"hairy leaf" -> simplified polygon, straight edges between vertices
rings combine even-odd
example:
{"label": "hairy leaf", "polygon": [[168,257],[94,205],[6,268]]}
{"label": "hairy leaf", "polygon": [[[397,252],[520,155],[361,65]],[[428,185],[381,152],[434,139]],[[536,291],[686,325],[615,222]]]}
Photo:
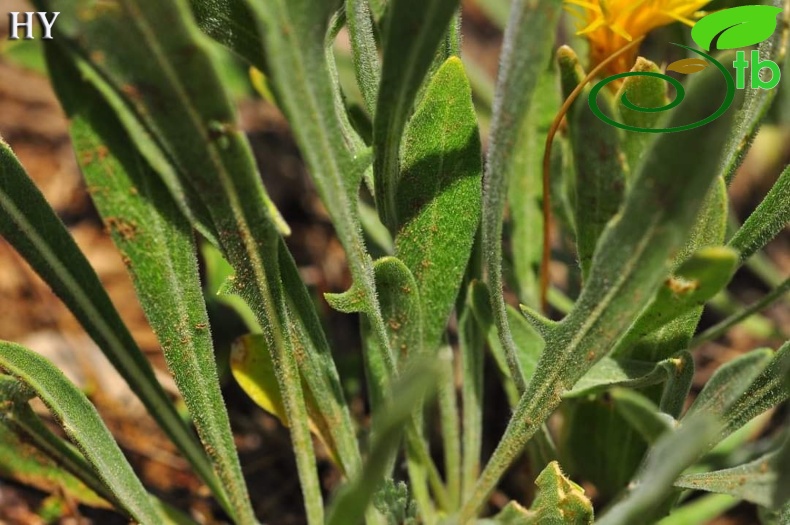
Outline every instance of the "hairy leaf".
{"label": "hairy leaf", "polygon": [[[753,89],[749,78],[744,95],[744,100],[737,112],[720,166],[721,174],[729,184],[736,175],[736,170],[741,164],[759,130],[761,124],[779,90]],[[751,10],[749,18],[758,12],[762,13],[762,23],[766,29],[771,25],[775,28],[777,11],[784,11],[781,17],[782,29],[768,33],[758,47],[761,61],[771,60],[781,65],[787,56],[787,49],[790,42],[790,30],[788,24],[790,20],[790,11],[785,0],[773,0],[770,6],[744,6],[737,8]],[[719,16],[730,17],[731,9],[720,11]],[[720,60],[725,63],[732,60],[732,54],[728,54]],[[750,25],[742,24],[742,30],[747,29]],[[704,27],[698,31],[705,31]]]}
{"label": "hairy leaf", "polygon": [[399,445],[404,431],[413,417],[413,407],[420,405],[435,393],[435,376],[441,372],[438,368],[427,363],[422,363],[407,371],[395,386],[392,399],[397,401],[381,406],[381,413],[374,416],[373,441],[368,459],[360,474],[337,495],[330,511],[327,523],[331,525],[342,525],[359,523],[373,495],[386,477],[391,458]]}
{"label": "hairy leaf", "polygon": [[503,219],[508,196],[509,176],[518,157],[516,151],[524,120],[528,118],[533,94],[540,76],[549,60],[553,40],[562,5],[560,0],[515,0],[511,5],[509,22],[506,30],[498,78],[484,182],[484,193],[482,227],[482,245],[495,322],[501,340],[507,356],[511,374],[516,379],[519,392],[523,392],[525,385],[520,380],[515,345],[507,323],[507,314],[503,293],[502,262],[502,247]]}
{"label": "hairy leaf", "polygon": [[137,395],[157,422],[180,449],[208,484],[217,487],[210,464],[191,432],[181,419],[155,376],[150,364],[142,353],[118,314],[98,277],[61,222],[19,164],[8,146],[0,140],[0,232],[17,250],[62,300]]}
{"label": "hairy leaf", "polygon": [[18,345],[10,343],[0,343],[0,367],[35,391],[56,417],[61,427],[89,461],[97,475],[102,479],[126,512],[134,519],[144,524],[162,523],[162,518],[151,502],[147,493],[96,410],[84,394],[65,377],[53,364],[37,354]]}
{"label": "hairy leaf", "polygon": [[431,66],[436,51],[458,5],[458,0],[391,0],[388,7],[387,22],[382,38],[383,62],[373,130],[375,191],[377,207],[384,223],[395,234],[399,220],[397,216],[396,192],[400,176],[399,163],[400,150],[404,131],[420,88]]}
{"label": "hairy leaf", "polygon": [[[575,194],[573,198],[577,252],[583,280],[587,279],[598,240],[607,224],[619,210],[624,195],[627,172],[626,160],[620,144],[619,130],[598,118],[590,109],[585,96],[580,96],[571,107],[566,118],[575,166]],[[557,58],[564,97],[567,98],[586,76],[576,55],[570,47],[562,46],[557,53]]]}
{"label": "hairy leaf", "polygon": [[417,282],[422,306],[424,343],[425,351],[432,352],[438,347],[460,287],[471,251],[480,216],[480,183],[482,175],[479,134],[469,84],[460,59],[452,56],[435,74],[405,133],[403,147],[402,174],[397,186],[396,207],[400,226],[395,240],[397,256],[407,265]]}
{"label": "hairy leaf", "polygon": [[741,261],[745,261],[762,248],[787,227],[790,222],[790,166],[788,166],[780,176],[776,183],[772,187],[768,194],[730,241],[729,246],[738,251]]}
{"label": "hairy leaf", "polygon": [[692,310],[701,307],[729,283],[737,264],[737,254],[734,250],[724,247],[709,247],[701,249],[674,271],[672,275],[663,284],[649,306],[641,315],[618,345],[614,352],[617,356],[628,356],[638,359],[649,359],[654,356],[645,355],[644,348],[640,348],[638,341]]}
{"label": "hairy leaf", "polygon": [[778,481],[778,471],[782,467],[779,462],[779,456],[777,452],[773,452],[746,464],[731,468],[707,473],[690,474],[683,476],[675,482],[675,486],[684,488],[732,495],[759,505],[775,509],[785,502],[775,500],[775,488]]}
{"label": "hairy leaf", "polygon": [[261,50],[261,37],[251,15],[251,13],[244,0],[189,0],[192,11],[196,21],[201,30],[214,39],[226,46],[261,71],[266,71],[265,57]]}
{"label": "hairy leaf", "polygon": [[[718,160],[723,144],[722,132],[726,129],[726,115],[711,129],[660,135],[643,164],[620,214],[607,227],[600,240],[587,283],[573,311],[547,337],[546,346],[532,381],[522,398],[498,447],[480,478],[473,496],[464,507],[461,518],[468,519],[477,511],[504,472],[532,435],[558,404],[563,393],[571,388],[595,363],[606,355],[632,324],[669,273],[673,256],[687,243],[690,230],[716,177]],[[695,89],[687,94],[694,110],[704,112],[711,103],[707,93]],[[679,149],[690,149],[698,152],[694,157],[675,154]],[[669,123],[688,117],[672,114]]]}
{"label": "hairy leaf", "polygon": [[60,99],[70,117],[72,142],[87,184],[92,190],[92,198],[125,262],[146,315],[160,342],[166,359],[206,449],[213,451],[210,457],[234,507],[233,512],[240,517],[254,518],[234,443],[227,412],[220,390],[209,323],[200,283],[194,236],[190,224],[174,204],[166,188],[135,150],[129,147],[129,138],[100,95],[88,85],[81,82],[78,73],[63,58],[49,61],[53,82],[60,85]]}
{"label": "hairy leaf", "polygon": [[650,452],[640,473],[630,485],[626,495],[607,511],[596,523],[603,525],[628,525],[639,522],[651,522],[658,507],[672,490],[672,485],[682,472],[697,458],[709,439],[715,434],[717,427],[715,420],[708,418],[701,418],[680,427],[677,431],[666,434],[657,442]]}
{"label": "hairy leaf", "polygon": [[525,509],[513,501],[493,519],[493,523],[504,525],[591,525],[593,521],[593,509],[592,504],[585,494],[583,489],[564,475],[557,461],[549,464],[536,479],[538,490],[536,497],[529,509]]}

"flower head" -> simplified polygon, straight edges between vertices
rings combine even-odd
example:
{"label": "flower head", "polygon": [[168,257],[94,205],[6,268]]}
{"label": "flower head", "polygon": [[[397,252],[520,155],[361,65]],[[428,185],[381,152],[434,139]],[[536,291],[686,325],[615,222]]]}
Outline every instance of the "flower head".
{"label": "flower head", "polygon": [[[630,42],[643,36],[654,29],[678,21],[691,26],[696,12],[712,0],[565,0],[570,5],[568,10],[581,21],[579,34],[586,36],[590,43],[591,69]],[[610,74],[617,74],[630,70],[636,58],[637,51],[636,47],[633,51],[623,54],[609,64],[606,71]]]}

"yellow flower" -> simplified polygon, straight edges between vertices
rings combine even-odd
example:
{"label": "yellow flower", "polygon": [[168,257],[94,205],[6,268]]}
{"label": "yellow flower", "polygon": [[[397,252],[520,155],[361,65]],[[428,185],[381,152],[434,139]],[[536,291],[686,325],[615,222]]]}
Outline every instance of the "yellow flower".
{"label": "yellow flower", "polygon": [[[571,6],[568,10],[581,21],[579,34],[586,36],[590,44],[590,68],[594,67],[628,43],[645,35],[654,29],[678,21],[691,26],[696,12],[712,0],[565,0]],[[620,56],[607,66],[606,73],[611,75],[629,71],[635,62],[638,49],[634,49]]]}

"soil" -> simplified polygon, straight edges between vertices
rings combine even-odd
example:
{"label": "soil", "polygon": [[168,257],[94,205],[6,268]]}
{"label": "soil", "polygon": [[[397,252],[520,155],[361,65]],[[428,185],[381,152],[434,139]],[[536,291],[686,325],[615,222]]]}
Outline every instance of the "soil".
{"label": "soil", "polygon": [[[207,523],[222,522],[222,516],[199,481],[150,419],[65,307],[6,242],[0,238],[0,340],[16,341],[40,352],[59,364],[73,380],[85,388],[148,488]],[[161,373],[162,381],[176,399],[178,395],[166,371],[159,346],[141,310],[123,264],[90,201],[71,150],[66,120],[46,77],[11,63],[0,54],[0,134],[13,148],[26,170],[68,227],[96,271],[139,345]],[[257,99],[240,102],[241,125],[248,134],[264,176],[264,184],[294,231],[288,242],[304,279],[316,296],[348,289],[350,279],[343,252],[326,214],[308,178],[286,122],[276,109]],[[258,409],[230,380],[224,386],[241,460],[258,514],[277,524],[300,524],[305,521],[288,433],[277,420]],[[760,346],[776,347],[790,336],[790,309],[786,300],[762,313],[766,322],[773,325],[775,337],[763,338],[737,327],[723,338],[701,348],[696,354],[698,369],[694,387],[699,388],[716,367],[741,353]],[[749,156],[732,188],[733,207],[742,220],[755,208],[790,157],[789,149],[767,163],[761,154]],[[491,76],[495,75],[501,34],[472,2],[465,2],[465,49]],[[0,480],[0,524],[42,524],[36,513],[48,494],[7,480]],[[321,300],[321,312],[342,366],[358,374],[358,325],[354,317],[335,313]],[[766,286],[750,271],[740,271],[731,289],[738,301],[750,303],[766,292]],[[126,523],[114,513],[74,507],[60,523]],[[765,250],[782,275],[790,275],[790,234],[787,230]],[[531,492],[531,480],[518,465],[492,503]],[[492,392],[491,442],[509,416],[500,392]],[[751,507],[742,504],[716,524],[749,524],[756,518]],[[338,475],[324,456],[319,466],[327,494],[337,485]],[[775,128],[780,144],[790,144],[790,128]],[[352,399],[353,410],[362,418],[366,409],[363,398]],[[718,313],[709,310],[702,321],[707,327],[722,317]]]}

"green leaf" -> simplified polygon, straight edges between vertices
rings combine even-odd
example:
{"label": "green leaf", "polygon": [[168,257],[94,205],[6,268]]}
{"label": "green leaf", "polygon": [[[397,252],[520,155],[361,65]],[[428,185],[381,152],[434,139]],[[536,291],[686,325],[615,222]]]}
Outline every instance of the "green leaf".
{"label": "green leaf", "polygon": [[714,41],[718,37],[716,44],[719,49],[731,49],[750,46],[758,44],[769,38],[777,29],[777,15],[783,10],[777,7],[761,5],[752,5],[726,9],[709,14],[696,23],[691,34],[694,41],[703,49],[710,51]]}
{"label": "green leaf", "polygon": [[365,310],[378,343],[376,348],[382,353],[376,358],[384,363],[390,376],[396,376],[394,351],[389,347],[386,327],[381,314],[376,292],[372,261],[366,250],[360,229],[357,204],[359,185],[370,158],[365,152],[350,152],[345,141],[347,128],[343,123],[337,105],[335,83],[327,57],[327,26],[334,9],[333,2],[316,3],[309,0],[278,0],[272,3],[247,2],[255,14],[265,41],[266,51],[271,70],[271,80],[279,102],[290,123],[322,200],[329,211],[334,226],[346,253],[354,283],[363,293]]}
{"label": "green leaf", "polygon": [[[10,431],[23,438],[12,450],[15,458],[7,464],[34,469],[24,473],[17,471],[16,479],[20,479],[41,489],[52,492],[69,491],[76,483],[77,492],[71,496],[90,505],[104,507],[109,502],[117,508],[123,507],[112,492],[94,470],[92,466],[76,448],[52,431],[33,410],[27,402],[31,397],[35,397],[35,392],[21,382],[6,376],[0,376],[0,383],[12,382],[22,389],[22,396],[9,391],[0,384],[0,402],[5,399],[11,403],[0,422],[0,434],[11,436]],[[153,506],[166,517],[165,524],[186,525],[194,523],[187,515],[149,494]],[[30,454],[26,456],[20,454],[20,448],[29,450]],[[52,481],[59,484],[51,486]],[[40,472],[45,478],[38,477]],[[45,485],[48,478],[50,485]]]}
{"label": "green leaf", "polygon": [[716,421],[707,417],[690,421],[674,432],[665,434],[650,451],[641,471],[630,485],[624,497],[608,510],[596,523],[603,525],[629,525],[635,523],[648,523],[655,519],[658,508],[673,489],[672,485],[682,472],[697,458],[717,429]]}
{"label": "green leaf", "polygon": [[[790,397],[790,387],[786,380],[788,367],[790,367],[790,341],[777,351],[772,360],[762,370],[745,390],[741,388],[733,388],[734,392],[740,392],[737,397],[728,392],[716,394],[716,390],[705,396],[698,407],[696,402],[690,409],[684,420],[691,420],[708,414],[719,418],[723,423],[717,437],[708,444],[710,448],[746,424],[755,417],[785,401]],[[721,381],[717,381],[714,385],[721,385]],[[739,384],[733,379],[733,385]]]}
{"label": "green leaf", "polygon": [[10,343],[0,343],[0,367],[35,391],[52,412],[67,435],[77,446],[122,507],[132,518],[143,524],[156,524],[162,522],[162,518],[152,505],[148,495],[93,405],[53,364],[37,354],[18,345]]}
{"label": "green leaf", "polygon": [[693,348],[698,346],[704,342],[713,340],[723,335],[731,328],[747,320],[752,316],[766,308],[775,302],[785,299],[790,291],[790,276],[776,288],[759,300],[740,310],[735,312],[725,319],[696,336],[691,342],[690,346]]}
{"label": "green leaf", "polygon": [[380,85],[374,119],[373,138],[375,156],[374,165],[376,204],[383,221],[393,233],[397,232],[396,225],[400,222],[397,213],[396,195],[400,172],[398,165],[403,134],[419,90],[430,68],[439,45],[458,5],[458,0],[390,0],[382,39],[383,59]]}
{"label": "green leaf", "polygon": [[31,444],[26,442],[18,434],[5,419],[0,419],[0,476],[7,479],[11,479],[42,491],[55,494],[62,491],[66,497],[83,504],[94,507],[105,508],[109,506],[107,502],[82,482],[66,471],[55,461],[48,457]]}
{"label": "green leaf", "polygon": [[183,422],[156,378],[150,364],[142,353],[118,314],[96,274],[68,232],[20,165],[7,145],[0,139],[0,233],[25,259],[62,300],[140,399],[157,422],[208,484],[215,485],[214,474],[206,457],[189,429]]}
{"label": "green leaf", "polygon": [[[503,292],[502,262],[502,247],[503,219],[507,201],[509,176],[512,172],[514,163],[518,162],[517,147],[519,135],[529,114],[533,95],[542,71],[550,61],[551,49],[562,5],[560,0],[517,0],[512,2],[508,26],[506,30],[497,83],[496,96],[484,181],[484,195],[482,225],[482,247],[491,294],[492,308],[497,329],[508,359],[508,364],[519,391],[523,392],[525,385],[520,380],[516,355],[516,347],[509,330]],[[463,515],[465,520],[472,516]]]}
{"label": "green leaf", "polygon": [[261,53],[261,38],[251,12],[244,0],[188,0],[197,24],[204,33],[230,49],[261,71],[266,71],[265,55]]}
{"label": "green leaf", "polygon": [[387,474],[392,457],[400,443],[403,432],[413,418],[413,407],[421,405],[435,393],[436,375],[441,373],[438,368],[428,363],[419,363],[415,361],[415,366],[408,369],[394,386],[392,399],[398,401],[386,403],[374,417],[373,440],[368,458],[361,472],[337,494],[330,510],[327,524],[332,525],[350,525],[360,523],[368,505]]}
{"label": "green leaf", "polygon": [[[606,355],[626,332],[666,278],[674,255],[683,248],[717,174],[718,161],[728,120],[726,114],[713,127],[687,132],[660,135],[642,165],[621,213],[608,225],[599,242],[586,285],[573,311],[548,334],[545,349],[529,387],[523,395],[504,435],[479,481],[473,497],[468,501],[461,515],[461,519],[471,519],[504,472],[534,433],[559,403],[563,393],[571,388],[595,363]],[[709,94],[700,90],[689,90],[688,97],[692,111],[706,112]],[[689,118],[685,113],[671,115],[670,123]],[[695,150],[695,156],[676,155],[681,150]]]}
{"label": "green leaf", "polygon": [[374,34],[373,17],[369,0],[346,0],[345,7],[348,28],[351,44],[352,58],[357,81],[359,87],[369,115],[374,116],[381,74],[381,66]]}
{"label": "green leaf", "polygon": [[564,394],[564,398],[578,398],[604,391],[614,386],[633,388],[641,388],[665,382],[671,382],[679,378],[693,374],[693,360],[686,351],[656,363],[623,358],[605,357],[594,365],[569,391]]}
{"label": "green leaf", "polygon": [[675,482],[675,486],[683,488],[731,495],[771,509],[776,509],[783,504],[785,500],[777,500],[775,490],[778,480],[778,473],[781,466],[779,462],[779,456],[777,452],[773,452],[746,464],[735,467],[713,472],[684,475]]}
{"label": "green leaf", "polygon": [[[374,270],[382,317],[386,321],[388,341],[391,347],[397,351],[396,358],[402,364],[407,358],[420,355],[422,351],[422,308],[419,296],[419,288],[408,267],[397,257],[386,257],[374,262]],[[372,407],[378,407],[386,396],[386,386],[389,379],[387,366],[379,357],[382,352],[366,352],[365,356]],[[363,294],[355,285],[349,290],[340,294],[325,294],[325,298],[332,308],[345,313],[366,312],[366,307]],[[372,337],[364,337],[368,346],[375,346],[379,343]],[[363,320],[363,333],[370,334],[370,325]]]}
{"label": "green leaf", "polygon": [[493,523],[505,525],[591,525],[593,521],[593,506],[582,488],[564,475],[558,463],[554,461],[549,464],[536,479],[536,484],[538,488],[537,494],[529,510],[525,509],[515,502],[511,503],[493,519]]}
{"label": "green leaf", "polygon": [[393,257],[387,257],[377,261],[374,265],[377,289],[379,293],[382,314],[388,327],[391,347],[398,352],[398,359],[401,366],[410,359],[418,358],[421,354],[423,335],[424,316],[419,296],[419,286],[409,269],[400,259]]}
{"label": "green leaf", "polygon": [[[139,150],[153,145],[166,154],[169,162],[164,169],[161,162],[152,164],[174,195],[191,195],[186,207],[191,210],[205,210],[224,254],[237,272],[237,288],[253,308],[273,351],[280,384],[291,424],[291,434],[311,524],[322,521],[321,497],[294,347],[310,347],[307,343],[299,344],[294,312],[289,311],[287,295],[298,295],[302,287],[283,289],[281,282],[290,265],[281,257],[282,241],[279,232],[284,229],[278,214],[263,188],[246,138],[235,125],[235,111],[222,85],[216,66],[207,50],[208,41],[194,24],[183,1],[156,3],[128,0],[109,8],[96,7],[87,0],[82,0],[62,7],[56,44],[76,48],[91,63],[79,62],[80,70],[113,106]],[[134,132],[135,125],[150,132],[147,139]]]}
{"label": "green leaf", "polygon": [[[736,175],[737,169],[741,164],[759,130],[761,123],[767,114],[779,90],[752,89],[750,78],[744,93],[744,103],[737,112],[721,164],[721,173],[729,184]],[[759,56],[761,61],[769,60],[781,65],[787,56],[788,43],[790,43],[790,32],[783,30],[774,32],[772,36],[759,44]],[[772,16],[775,17],[776,11],[784,9],[782,20],[785,28],[790,20],[790,10],[784,8],[784,0],[772,0],[772,6],[743,6],[748,9],[753,8],[762,9],[766,16],[765,21],[766,27],[771,21],[767,18],[768,10],[773,10]],[[731,53],[720,59],[724,63],[731,62],[735,56]],[[722,12],[727,13],[729,9]]]}
{"label": "green leaf", "polygon": [[657,525],[698,525],[702,523],[707,523],[738,504],[739,500],[730,496],[715,494],[711,494],[697,498],[690,502],[674,509],[671,514],[657,523]]}
{"label": "green leaf", "polygon": [[[665,301],[654,298],[655,302],[644,311],[615,349],[614,354],[652,361],[663,359],[688,348],[702,316],[704,302],[715,296],[718,285],[723,289],[734,272],[725,273],[731,256],[726,254],[727,249],[720,246],[724,241],[728,203],[726,186],[722,178],[718,178],[709,192],[702,209],[690,233],[689,241],[673,258],[673,272],[680,272],[677,266],[688,268],[690,281],[683,277],[670,276],[659,290],[657,298],[679,283],[682,290],[684,283],[698,283],[695,276],[699,270],[694,269],[711,263],[710,272],[706,272],[707,284],[695,302],[685,303],[682,299]],[[672,415],[679,416],[684,401],[678,397],[687,395],[687,390],[678,394],[677,412]],[[643,322],[653,326],[653,330],[644,330]],[[664,321],[655,316],[656,312],[667,317]],[[672,296],[684,296],[673,291]],[[694,299],[693,294],[688,294],[687,298]]]}
{"label": "green leaf", "polygon": [[648,355],[639,344],[640,340],[690,311],[700,307],[727,286],[737,266],[738,256],[734,250],[724,247],[708,247],[701,249],[674,271],[672,275],[663,284],[649,306],[641,315],[618,345],[614,355],[639,359],[650,359],[655,356]]}
{"label": "green leaf", "polygon": [[[511,224],[510,239],[514,272],[519,299],[530,307],[537,308],[540,302],[538,276],[542,254],[543,233],[542,196],[542,158],[548,131],[560,106],[559,93],[556,87],[556,71],[553,67],[541,72],[534,93],[534,98],[513,147],[514,156],[510,164],[507,177],[510,182],[508,188],[509,216]],[[561,155],[563,148],[554,148],[553,155]]]}
{"label": "green leaf", "polygon": [[68,66],[67,58],[51,61],[50,75],[61,87],[59,92],[63,106],[70,118],[72,142],[86,182],[92,190],[92,198],[126,265],[145,313],[160,342],[166,360],[206,449],[213,451],[210,458],[222,483],[211,486],[220,499],[228,496],[239,520],[255,521],[235,447],[227,411],[220,390],[208,317],[201,287],[194,236],[190,224],[174,204],[166,188],[135,150],[129,147],[130,140],[110,109],[95,90],[81,82],[79,74]]}
{"label": "green leaf", "polygon": [[654,444],[664,433],[672,431],[675,425],[674,419],[660,412],[658,407],[648,398],[632,390],[621,388],[611,390],[610,395],[615,408],[625,420],[629,422],[633,428],[637,430],[643,439],[649,444]]}
{"label": "green leaf", "polygon": [[779,233],[785,229],[790,221],[790,166],[788,166],[780,176],[767,195],[757,208],[750,216],[729,242],[729,246],[738,251],[742,262],[749,258],[776,237]]}
{"label": "green leaf", "polygon": [[760,374],[766,369],[775,355],[772,350],[766,348],[753,350],[728,362],[717,369],[707,382],[686,413],[684,419],[692,417],[696,414],[713,414],[723,416],[727,413],[732,405],[749,387]]}
{"label": "green leaf", "polygon": [[[464,306],[459,317],[459,343],[462,374],[462,455],[462,498],[468,497],[479,474],[481,457],[483,435],[484,355],[485,335],[489,329],[481,328],[475,318],[473,310],[475,298],[480,296],[474,293],[474,289],[483,285],[477,281],[472,281],[469,285]],[[484,301],[485,308],[489,308],[490,303],[486,294]]]}
{"label": "green leaf", "polygon": [[[591,264],[598,240],[607,224],[619,210],[625,192],[627,169],[625,156],[621,148],[618,129],[604,122],[591,111],[586,96],[580,96],[570,108],[566,117],[570,141],[573,152],[575,181],[574,209],[577,253],[583,280],[587,281]],[[571,48],[563,46],[557,52],[563,95],[566,99],[583,80],[586,75],[582,69],[577,56]]]}
{"label": "green leaf", "polygon": [[456,57],[450,57],[431,79],[424,96],[405,132],[402,151],[401,174],[397,187],[396,204],[399,227],[395,240],[397,256],[407,265],[416,280],[422,305],[425,351],[432,352],[438,347],[459,290],[471,251],[480,218],[482,165],[480,139],[469,85],[462,62]]}

